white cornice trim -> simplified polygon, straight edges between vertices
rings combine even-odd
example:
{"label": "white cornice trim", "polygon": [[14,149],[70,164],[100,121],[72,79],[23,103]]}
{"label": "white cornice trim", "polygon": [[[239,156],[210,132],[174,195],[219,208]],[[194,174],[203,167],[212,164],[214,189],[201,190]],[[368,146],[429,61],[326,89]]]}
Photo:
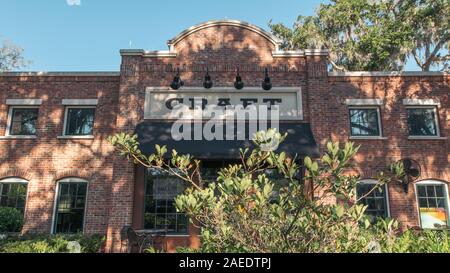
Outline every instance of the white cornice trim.
{"label": "white cornice trim", "polygon": [[329,72],[328,75],[334,77],[359,77],[364,76],[368,77],[389,76],[444,76],[448,74],[445,72],[433,72],[411,71],[392,71],[384,72],[376,71],[372,72],[366,71],[356,71],[354,72]]}
{"label": "white cornice trim", "polygon": [[6,105],[17,106],[24,106],[41,105],[42,103],[42,99],[7,99],[6,101]]}
{"label": "white cornice trim", "polygon": [[347,105],[354,106],[362,106],[379,105],[377,106],[383,105],[383,100],[381,99],[347,99],[346,102]]}
{"label": "white cornice trim", "polygon": [[425,106],[429,105],[432,106],[440,106],[440,101],[437,99],[404,99],[403,102],[404,105],[418,106],[416,105]]}
{"label": "white cornice trim", "polygon": [[325,56],[329,55],[329,51],[326,49],[305,49],[304,51],[306,56]]}
{"label": "white cornice trim", "polygon": [[0,72],[0,77],[17,77],[34,76],[32,77],[39,76],[78,76],[87,77],[116,76],[120,76],[120,72]]}
{"label": "white cornice trim", "polygon": [[175,37],[167,42],[170,50],[173,51],[174,46],[180,41],[187,36],[195,32],[205,28],[216,26],[234,26],[244,28],[259,34],[268,40],[275,45],[277,52],[281,44],[281,40],[277,37],[261,28],[249,23],[237,20],[231,20],[225,19],[227,20],[213,20],[202,23],[191,27],[183,31]]}
{"label": "white cornice trim", "polygon": [[162,58],[160,57],[172,58],[177,57],[177,53],[165,50],[167,51],[148,51],[141,49],[121,49],[120,52],[121,56],[140,56],[145,57]]}
{"label": "white cornice trim", "polygon": [[94,106],[98,104],[98,99],[63,99],[62,101],[62,105],[73,106]]}
{"label": "white cornice trim", "polygon": [[303,57],[305,56],[305,52],[302,50],[298,50],[296,51],[274,51],[272,52],[272,56],[275,58],[282,58],[299,57]]}

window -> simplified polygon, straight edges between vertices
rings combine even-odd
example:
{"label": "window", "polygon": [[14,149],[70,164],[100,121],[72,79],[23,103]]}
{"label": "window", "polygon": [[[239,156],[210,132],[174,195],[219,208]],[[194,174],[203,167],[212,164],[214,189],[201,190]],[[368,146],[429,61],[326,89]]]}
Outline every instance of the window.
{"label": "window", "polygon": [[419,210],[421,227],[425,229],[430,229],[447,228],[449,223],[448,204],[448,195],[447,186],[443,183],[435,181],[424,181],[416,184],[416,190],[418,201]]}
{"label": "window", "polygon": [[368,206],[365,212],[368,215],[374,220],[378,217],[385,218],[389,216],[388,209],[387,193],[387,189],[386,184],[378,189],[373,190],[376,185],[377,185],[378,181],[374,180],[361,180],[357,185],[357,200],[362,199],[358,202],[367,206]]}
{"label": "window", "polygon": [[93,130],[95,114],[95,108],[89,107],[66,107],[65,131],[65,136],[89,136],[93,135]]}
{"label": "window", "polygon": [[177,213],[175,203],[175,197],[185,191],[185,182],[164,172],[153,169],[148,169],[146,176],[145,199],[144,224],[144,229],[164,231],[169,234],[188,234],[188,217],[182,213]]}
{"label": "window", "polygon": [[55,213],[55,218],[54,233],[78,233],[83,231],[87,191],[88,183],[82,179],[70,178],[59,181],[57,189],[57,197]]}
{"label": "window", "polygon": [[381,129],[379,112],[379,108],[350,108],[349,113],[350,111],[350,118],[351,136],[362,137],[381,136]]}
{"label": "window", "polygon": [[0,207],[8,207],[15,208],[23,212],[24,212],[27,194],[27,181],[19,178],[9,178],[0,180]]}
{"label": "window", "polygon": [[408,123],[409,131],[409,136],[437,136],[439,135],[437,123],[437,116],[435,107],[425,107],[421,108],[407,108]]}
{"label": "window", "polygon": [[36,135],[36,128],[38,116],[38,108],[16,107],[11,107],[10,113],[10,117],[7,135],[16,136],[29,136]]}

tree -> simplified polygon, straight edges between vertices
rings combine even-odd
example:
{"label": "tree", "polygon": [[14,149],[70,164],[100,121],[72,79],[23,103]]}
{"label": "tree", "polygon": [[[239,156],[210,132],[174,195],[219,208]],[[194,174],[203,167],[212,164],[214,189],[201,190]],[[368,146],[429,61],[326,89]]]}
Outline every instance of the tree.
{"label": "tree", "polygon": [[411,53],[418,66],[424,71],[429,71],[433,66],[442,70],[447,70],[449,62],[450,36],[450,2],[447,0],[414,0],[412,8],[408,10],[408,14],[404,17],[404,21],[408,23],[414,27],[413,36],[414,43],[411,49]]}
{"label": "tree", "polygon": [[[351,166],[351,160],[359,149],[348,142],[343,148],[337,143],[328,143],[325,155],[318,162],[306,157],[304,163],[307,170],[305,178],[300,180],[298,175],[301,170],[295,158],[263,148],[277,138],[281,143],[286,137],[270,129],[268,132],[259,132],[254,140],[255,150],[240,149],[241,160],[240,164],[233,164],[220,170],[215,181],[202,181],[198,174],[199,162],[188,155],[180,155],[172,150],[170,159],[165,159],[168,152],[167,148],[156,145],[154,154],[147,156],[140,151],[137,137],[121,133],[109,138],[110,143],[124,156],[138,164],[170,173],[187,182],[190,187],[176,198],[177,209],[187,214],[193,223],[201,228],[202,251],[208,252],[370,252],[370,242],[384,242],[393,236],[397,223],[392,220],[382,221],[375,228],[364,213],[366,206],[359,204],[355,194],[355,189],[359,176],[344,174]],[[381,183],[371,191],[378,190],[387,180],[380,176]],[[274,180],[270,174],[278,173],[281,179]],[[330,202],[331,198],[337,201]],[[313,198],[310,193],[315,193]]]}
{"label": "tree", "polygon": [[2,44],[0,48],[0,72],[16,70],[27,66],[29,62],[24,59],[23,54],[23,48],[16,45],[9,41],[5,40]]}
{"label": "tree", "polygon": [[449,5],[447,0],[376,0],[372,1],[360,0],[336,0],[328,4],[321,4],[314,16],[299,16],[292,29],[280,24],[268,23],[273,33],[284,41],[283,48],[290,49],[317,48],[322,47],[330,50],[329,60],[333,69],[338,71],[357,70],[381,71],[402,70],[408,58],[412,55],[422,70],[427,71],[434,65],[447,66],[449,56],[442,53],[449,40]]}

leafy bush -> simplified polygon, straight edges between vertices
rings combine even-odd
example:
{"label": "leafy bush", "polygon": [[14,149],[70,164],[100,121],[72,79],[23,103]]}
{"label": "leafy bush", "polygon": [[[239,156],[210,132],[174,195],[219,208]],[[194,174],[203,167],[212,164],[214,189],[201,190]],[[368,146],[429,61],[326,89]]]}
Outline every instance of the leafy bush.
{"label": "leafy bush", "polygon": [[99,235],[85,236],[81,235],[40,235],[17,237],[12,237],[0,242],[0,253],[64,253],[68,252],[67,246],[70,241],[77,241],[81,246],[81,253],[96,253],[100,252],[105,240],[104,236]]}
{"label": "leafy bush", "polygon": [[[275,147],[287,137],[270,130],[266,132],[259,132],[254,139],[255,149],[240,149],[241,162],[221,169],[217,174],[217,179],[202,187],[204,181],[197,175],[200,162],[189,155],[180,155],[175,151],[171,150],[171,158],[167,160],[168,147],[155,145],[155,153],[148,156],[140,152],[136,134],[132,136],[121,133],[108,139],[122,155],[146,167],[170,173],[187,183],[190,187],[175,199],[177,211],[186,213],[193,224],[200,228],[202,244],[200,252],[221,253],[270,253],[274,252],[317,253],[363,252],[367,253],[388,252],[449,252],[448,233],[425,232],[416,234],[411,231],[400,234],[397,221],[390,219],[379,219],[375,223],[365,213],[367,207],[359,202],[365,196],[356,196],[356,187],[360,177],[354,173],[352,163],[359,148],[348,142],[343,146],[338,143],[328,142],[324,155],[317,161],[307,157],[303,160],[307,172],[302,180],[297,177],[302,168],[295,159],[282,152],[278,153],[266,147]],[[393,180],[393,175],[380,173],[375,178],[380,182],[366,196]],[[186,248],[179,248],[178,252],[191,252]],[[274,180],[273,173],[279,175]]]}
{"label": "leafy bush", "polygon": [[0,233],[16,232],[20,232],[24,222],[23,213],[17,209],[13,208],[5,207],[0,207]]}

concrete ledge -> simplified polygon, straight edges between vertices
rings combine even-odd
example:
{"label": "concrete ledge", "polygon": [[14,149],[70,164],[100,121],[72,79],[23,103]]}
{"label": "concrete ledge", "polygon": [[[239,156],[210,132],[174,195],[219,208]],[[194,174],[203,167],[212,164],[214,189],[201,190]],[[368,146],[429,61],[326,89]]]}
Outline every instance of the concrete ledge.
{"label": "concrete ledge", "polygon": [[440,101],[436,99],[404,99],[403,102],[404,105],[413,106],[440,106]]}
{"label": "concrete ledge", "polygon": [[156,58],[160,57],[173,58],[177,57],[177,53],[176,52],[168,51],[146,51],[142,49],[121,49],[120,52],[121,56],[134,56],[151,57]]}
{"label": "concrete ledge", "polygon": [[55,76],[57,77],[70,76],[79,77],[77,76],[84,77],[101,77],[120,76],[120,72],[0,72],[0,77],[21,77],[30,76],[34,77],[39,76]]}
{"label": "concrete ledge", "polygon": [[364,71],[355,71],[353,72],[330,72],[329,71],[328,76],[333,77],[359,77],[363,76],[368,77],[392,76],[443,76],[448,75],[447,73],[443,72],[438,72],[406,71],[392,71],[384,72],[376,71],[372,72]]}
{"label": "concrete ledge", "polygon": [[346,105],[353,106],[360,106],[377,105],[383,105],[383,100],[381,99],[347,99],[346,101]]}
{"label": "concrete ledge", "polygon": [[98,99],[63,99],[62,101],[62,105],[73,106],[96,106],[98,103]]}
{"label": "concrete ledge", "polygon": [[86,140],[90,140],[94,139],[94,136],[58,136],[57,139],[70,139],[77,140],[75,139]]}
{"label": "concrete ledge", "polygon": [[409,135],[408,140],[447,140],[447,137],[431,136],[410,136]]}
{"label": "concrete ledge", "polygon": [[42,99],[7,99],[6,101],[6,105],[17,106],[30,106],[37,105],[37,106],[42,104]]}
{"label": "concrete ledge", "polygon": [[348,138],[351,140],[388,140],[388,138],[387,137],[375,136],[352,136]]}
{"label": "concrete ledge", "polygon": [[0,136],[0,140],[9,140],[20,139],[18,140],[27,139],[37,139],[37,136],[36,135],[28,136],[22,136],[16,135],[18,136]]}

